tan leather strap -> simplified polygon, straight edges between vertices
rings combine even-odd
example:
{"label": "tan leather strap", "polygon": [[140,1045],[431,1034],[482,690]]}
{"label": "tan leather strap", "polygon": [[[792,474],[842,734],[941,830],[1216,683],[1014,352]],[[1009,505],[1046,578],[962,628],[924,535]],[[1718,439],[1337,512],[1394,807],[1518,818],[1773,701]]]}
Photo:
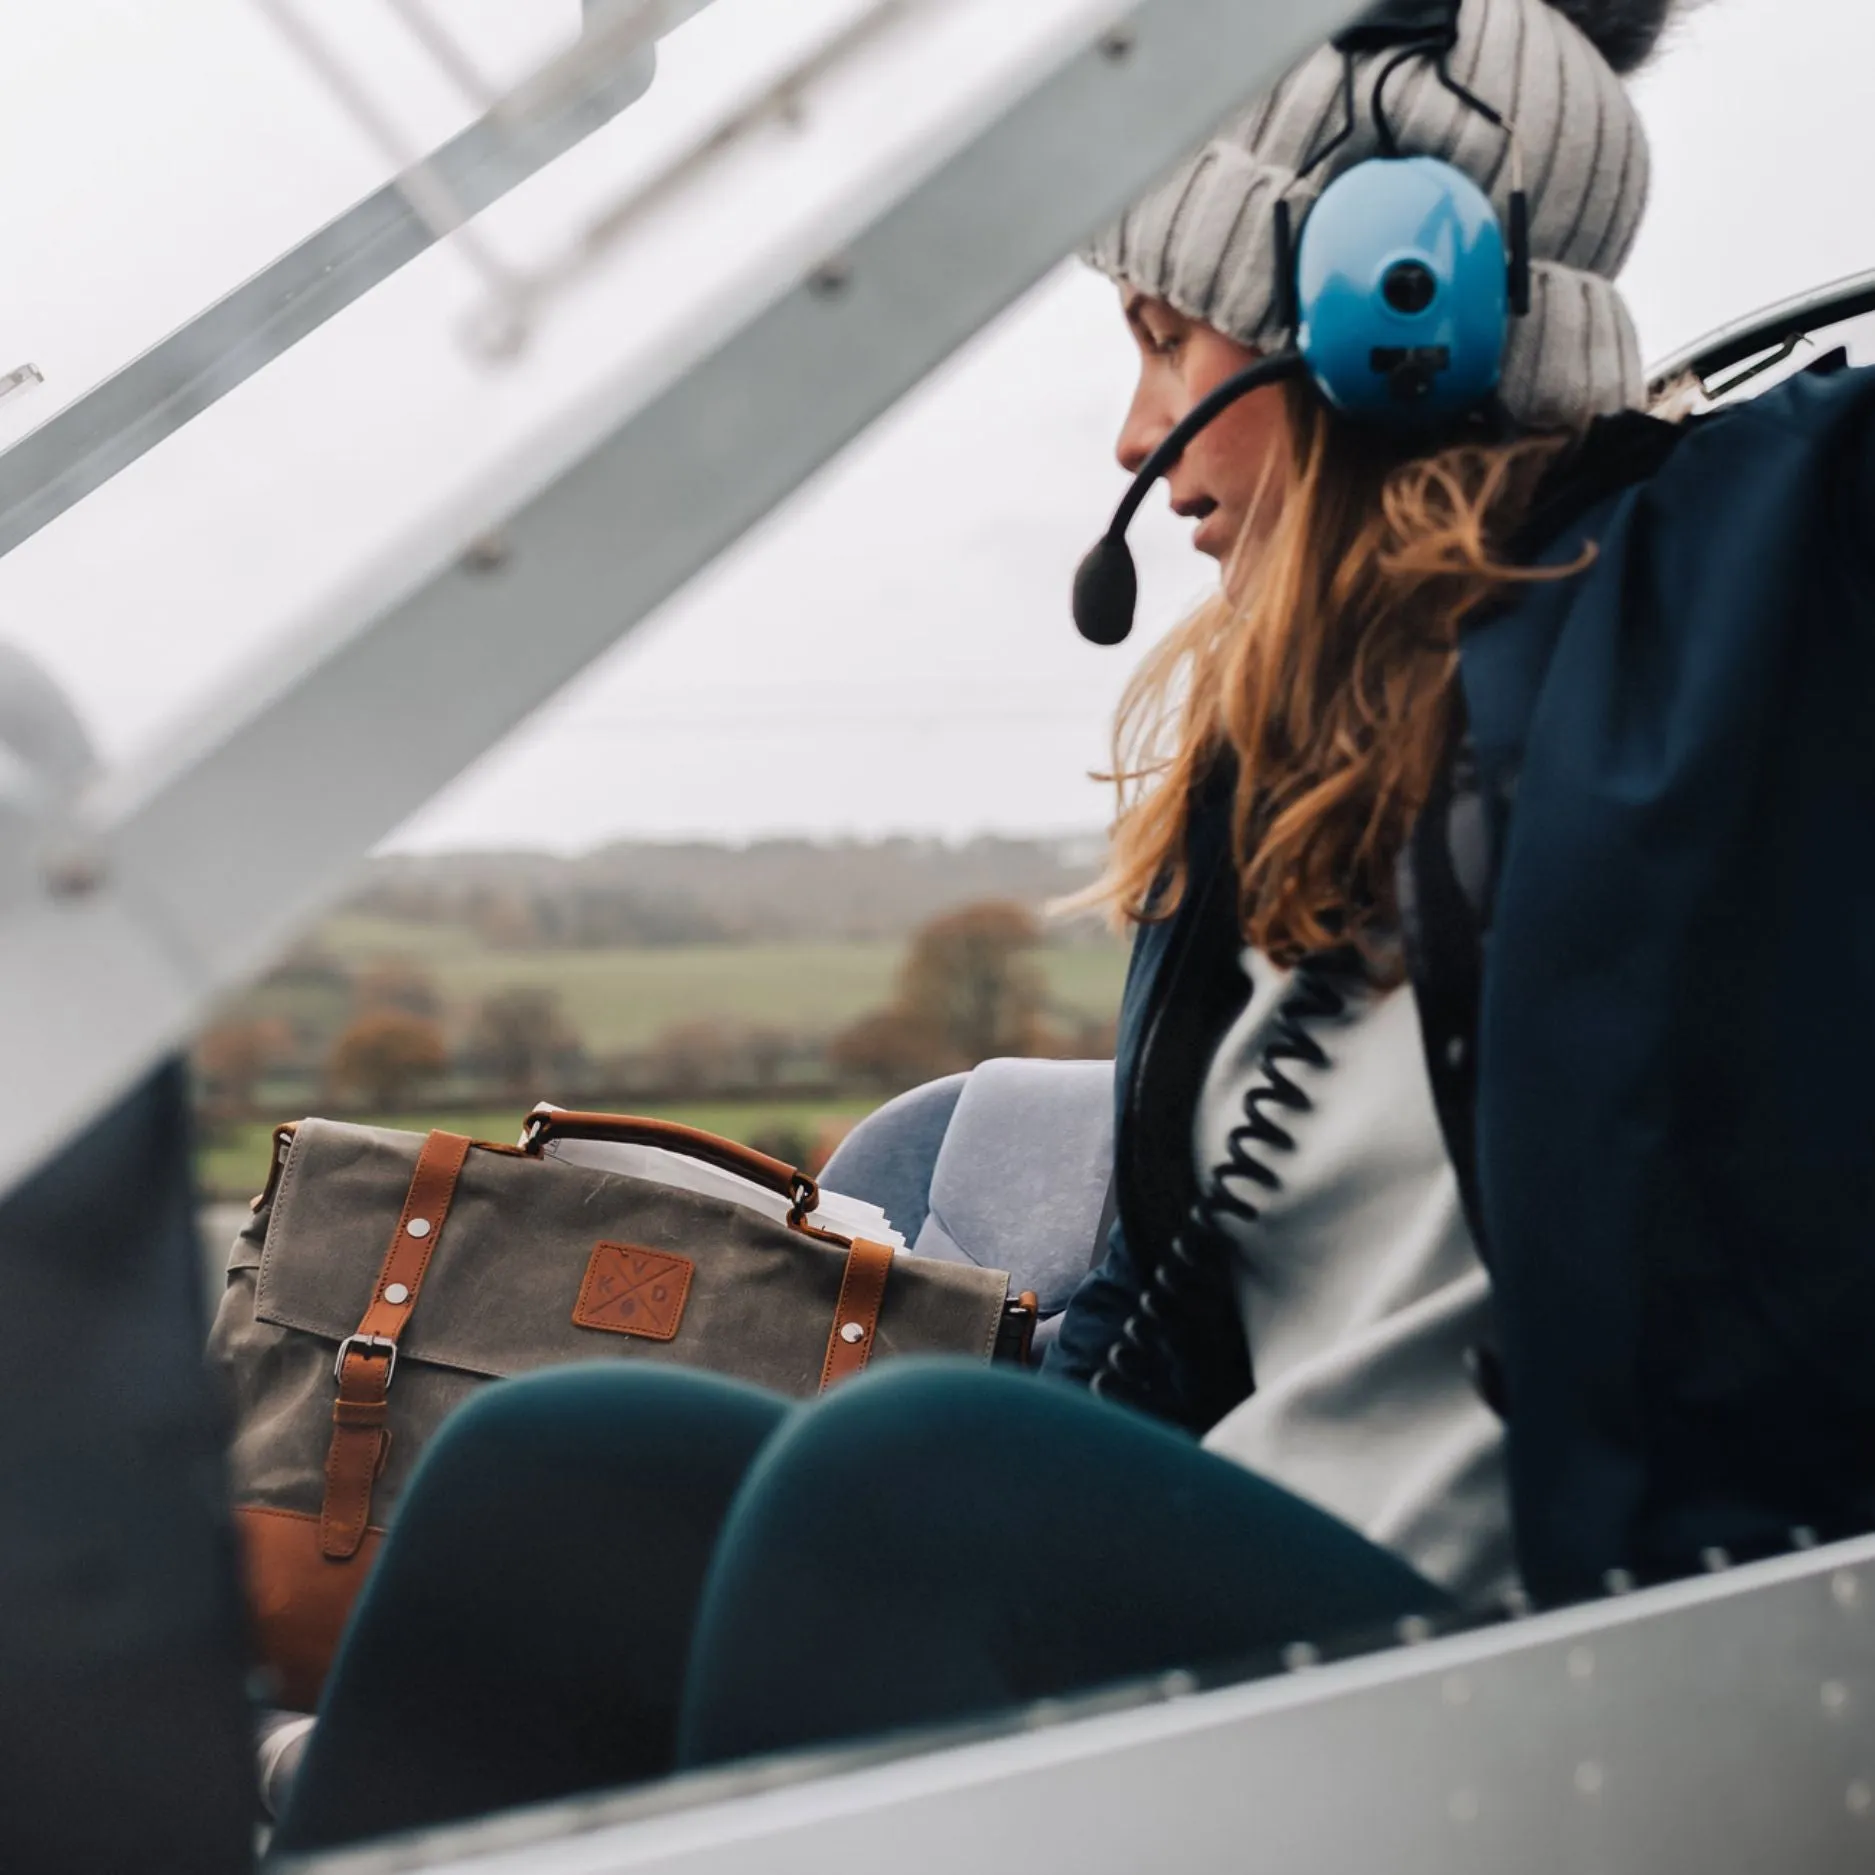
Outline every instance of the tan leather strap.
{"label": "tan leather strap", "polygon": [[873,1349],[877,1322],[894,1256],[891,1247],[856,1238],[850,1247],[823,1368],[820,1391],[865,1369]]}
{"label": "tan leather strap", "polygon": [[465,1137],[436,1130],[426,1137],[372,1297],[357,1330],[341,1345],[335,1369],[338,1387],[320,1523],[320,1552],[329,1559],[347,1559],[357,1553],[368,1525],[373,1487],[388,1448],[388,1397],[399,1339],[414,1310],[425,1273],[434,1255],[471,1142]]}

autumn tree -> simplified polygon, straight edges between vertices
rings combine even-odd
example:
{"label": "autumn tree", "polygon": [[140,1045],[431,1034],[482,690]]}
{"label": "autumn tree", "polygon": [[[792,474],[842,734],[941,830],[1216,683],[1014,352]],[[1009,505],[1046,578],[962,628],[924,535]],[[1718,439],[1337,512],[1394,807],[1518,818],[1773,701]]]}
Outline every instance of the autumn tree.
{"label": "autumn tree", "polygon": [[901,1089],[964,1066],[948,1048],[943,1036],[896,1004],[864,1014],[834,1036],[826,1047],[828,1065],[841,1074],[875,1087]]}
{"label": "autumn tree", "polygon": [[1020,904],[986,900],[934,918],[915,933],[899,978],[897,1005],[913,1023],[938,1036],[965,1067],[993,1057],[1026,1054],[1036,1034],[1046,1005],[1045,981],[1032,953],[1042,937],[1036,918]]}
{"label": "autumn tree", "polygon": [[[810,1131],[797,1124],[780,1122],[752,1130],[745,1142],[750,1148],[814,1176],[820,1168],[814,1162],[815,1142]],[[824,1165],[824,1154],[818,1162]]]}
{"label": "autumn tree", "polygon": [[986,901],[935,917],[916,932],[900,972],[893,1004],[859,1018],[829,1043],[828,1062],[837,1069],[881,1086],[903,1087],[998,1056],[1030,1054],[1044,1039],[1045,980],[1031,953],[1041,938],[1038,922],[1022,905],[1003,901]]}
{"label": "autumn tree", "polygon": [[422,968],[404,957],[386,956],[374,960],[361,971],[355,980],[353,994],[355,1007],[360,1013],[394,1010],[432,1021],[440,1019],[443,1002],[432,978]]}
{"label": "autumn tree", "polygon": [[256,1085],[263,1075],[291,1052],[294,1039],[290,1025],[278,1017],[234,1016],[218,1021],[200,1034],[192,1056],[201,1087],[203,1110],[212,1122],[239,1117],[252,1109]]}
{"label": "autumn tree", "polygon": [[417,1085],[441,1072],[448,1060],[443,1032],[435,1019],[395,1008],[380,1008],[359,1013],[336,1040],[329,1063],[329,1077],[338,1091],[360,1095],[379,1111],[393,1112],[404,1106]]}
{"label": "autumn tree", "polygon": [[498,1077],[505,1091],[513,1097],[538,1098],[554,1072],[580,1049],[578,1042],[564,1018],[558,994],[542,985],[512,984],[485,995],[477,1007],[469,1044],[476,1058]]}
{"label": "autumn tree", "polygon": [[767,1089],[774,1086],[797,1047],[796,1039],[784,1030],[766,1025],[752,1025],[744,1032],[743,1050],[753,1082],[758,1088]]}
{"label": "autumn tree", "polygon": [[748,1077],[743,1027],[731,1021],[707,1017],[689,1019],[668,1025],[653,1037],[646,1051],[646,1061],[660,1088],[668,1093],[691,1098],[720,1091]]}

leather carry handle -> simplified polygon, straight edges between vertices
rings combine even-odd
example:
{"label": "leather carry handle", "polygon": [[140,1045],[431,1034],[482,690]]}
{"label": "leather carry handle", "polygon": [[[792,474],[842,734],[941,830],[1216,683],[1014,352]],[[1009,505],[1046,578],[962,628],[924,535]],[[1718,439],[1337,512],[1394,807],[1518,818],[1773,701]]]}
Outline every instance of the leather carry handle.
{"label": "leather carry handle", "polygon": [[537,1109],[527,1117],[523,1137],[524,1149],[537,1157],[551,1138],[585,1139],[657,1147],[699,1160],[746,1179],[791,1201],[789,1222],[798,1228],[819,1203],[817,1182],[797,1168],[731,1140],[673,1122],[643,1117],[580,1111]]}

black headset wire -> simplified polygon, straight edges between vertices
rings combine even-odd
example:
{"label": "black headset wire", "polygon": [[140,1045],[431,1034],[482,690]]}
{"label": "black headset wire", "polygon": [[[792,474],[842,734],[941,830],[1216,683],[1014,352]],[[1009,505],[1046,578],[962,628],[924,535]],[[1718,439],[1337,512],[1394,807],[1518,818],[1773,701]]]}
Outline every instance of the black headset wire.
{"label": "black headset wire", "polygon": [[1513,186],[1509,198],[1509,225],[1506,231],[1509,263],[1508,298],[1511,313],[1518,318],[1530,313],[1532,276],[1528,195],[1524,185],[1517,131],[1509,118],[1454,77],[1449,68],[1449,43],[1435,60],[1435,72],[1445,89],[1505,135],[1512,171]]}
{"label": "black headset wire", "polygon": [[1091,1380],[1090,1389],[1102,1398],[1127,1400],[1148,1409],[1172,1379],[1166,1365],[1178,1326],[1198,1312],[1232,1306],[1228,1260],[1218,1239],[1226,1219],[1253,1226],[1263,1213],[1248,1188],[1265,1193],[1280,1189],[1282,1179],[1270,1155],[1295,1150],[1295,1138],[1279,1117],[1310,1112],[1314,1102],[1285,1069],[1285,1062],[1325,1070],[1331,1061],[1310,1027],[1342,1016],[1348,1000],[1332,979],[1344,965],[1340,952],[1299,963],[1258,1057],[1252,1082],[1242,1097],[1242,1120],[1227,1131],[1224,1159],[1215,1164],[1140,1289],[1133,1306]]}
{"label": "black headset wire", "polygon": [[1137,594],[1137,573],[1124,536],[1149,490],[1174,467],[1192,440],[1229,407],[1257,390],[1299,374],[1304,368],[1299,352],[1288,350],[1256,361],[1215,388],[1186,413],[1146,459],[1116,509],[1108,529],[1081,562],[1074,581],[1073,614],[1081,635],[1098,644],[1117,644],[1130,633]]}
{"label": "black headset wire", "polygon": [[1377,76],[1370,98],[1370,109],[1377,143],[1383,158],[1398,158],[1402,152],[1385,108],[1385,90],[1394,73],[1410,62],[1425,55],[1429,47],[1416,42],[1395,53]]}
{"label": "black headset wire", "polygon": [[1342,120],[1340,128],[1317,149],[1308,155],[1296,172],[1295,181],[1304,181],[1352,138],[1355,132],[1358,113],[1355,92],[1356,55],[1352,51],[1343,53],[1341,83]]}
{"label": "black headset wire", "polygon": [[1108,534],[1125,532],[1152,485],[1174,468],[1193,439],[1228,408],[1255,391],[1299,373],[1303,367],[1299,353],[1287,350],[1254,362],[1206,394],[1180,419],[1149,455],[1117,508]]}

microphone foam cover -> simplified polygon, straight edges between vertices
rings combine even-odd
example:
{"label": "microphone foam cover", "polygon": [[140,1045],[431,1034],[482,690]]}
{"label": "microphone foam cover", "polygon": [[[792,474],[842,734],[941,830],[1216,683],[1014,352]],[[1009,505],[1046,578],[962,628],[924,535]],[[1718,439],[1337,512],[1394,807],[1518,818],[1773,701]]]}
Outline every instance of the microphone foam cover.
{"label": "microphone foam cover", "polygon": [[1132,628],[1137,595],[1137,574],[1130,550],[1122,537],[1110,534],[1103,536],[1085,556],[1076,573],[1073,590],[1073,615],[1079,633],[1088,641],[1103,646],[1116,645],[1128,638]]}

